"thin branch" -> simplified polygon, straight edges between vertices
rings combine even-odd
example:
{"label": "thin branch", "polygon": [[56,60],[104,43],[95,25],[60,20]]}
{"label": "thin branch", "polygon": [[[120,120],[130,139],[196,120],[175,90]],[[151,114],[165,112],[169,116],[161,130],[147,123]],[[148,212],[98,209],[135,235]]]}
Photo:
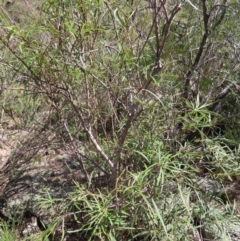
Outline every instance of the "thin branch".
{"label": "thin branch", "polygon": [[203,13],[204,27],[205,31],[203,36],[202,39],[201,43],[199,47],[198,52],[195,58],[195,60],[191,68],[188,72],[185,81],[185,87],[184,94],[186,99],[188,99],[189,90],[190,86],[190,81],[193,74],[200,61],[201,58],[209,35],[208,24],[209,19],[209,15],[207,12],[206,0],[203,0]]}
{"label": "thin branch", "polygon": [[113,171],[114,171],[114,165],[113,163],[108,156],[102,149],[93,135],[91,129],[91,127],[88,123],[87,125],[85,120],[84,122],[84,119],[80,110],[80,107],[78,107],[74,104],[72,100],[69,99],[69,101],[76,114],[78,115],[79,120],[80,120],[82,125],[84,129],[88,135],[91,141],[94,145],[97,150],[106,161]]}
{"label": "thin branch", "polygon": [[235,84],[231,83],[223,89],[219,94],[215,100],[215,102],[211,109],[211,111],[215,112],[219,112],[218,111],[221,105],[221,100],[223,100],[229,93],[234,85]]}
{"label": "thin branch", "polygon": [[[167,39],[168,38],[171,26],[174,19],[177,14],[181,9],[182,4],[180,2],[179,4],[175,6],[171,13],[171,15],[169,19],[165,19],[167,20],[165,26],[163,30],[163,35],[161,43],[158,41],[160,41],[158,38],[159,33],[155,33],[156,35],[156,47],[157,49],[156,54],[156,58],[154,66],[152,70],[151,76],[145,84],[142,89],[148,89],[153,80],[152,76],[155,76],[158,72],[162,70],[163,66],[162,67],[161,59],[165,46]],[[157,25],[157,23],[156,18],[154,22],[153,20],[153,24]],[[158,25],[154,28],[158,29]],[[165,9],[165,6],[164,7]],[[166,9],[165,10],[166,12]]]}
{"label": "thin branch", "polygon": [[185,81],[185,88],[184,92],[185,94],[185,98],[188,99],[188,97],[190,86],[190,81],[193,74],[196,69],[199,65],[201,59],[206,45],[207,43],[208,38],[212,31],[216,29],[216,27],[220,25],[223,20],[226,13],[226,6],[227,0],[224,1],[224,8],[219,18],[218,19],[211,28],[210,30],[209,28],[209,24],[210,14],[215,6],[208,12],[207,5],[207,1],[205,0],[203,0],[203,15],[204,29],[204,33],[196,56],[191,68],[188,72]]}
{"label": "thin branch", "polygon": [[143,108],[139,105],[137,103],[137,105],[133,107],[129,115],[122,132],[118,142],[117,145],[117,147],[115,151],[115,158],[113,174],[112,178],[116,186],[117,178],[119,175],[120,169],[120,165],[121,155],[124,143],[126,139],[128,132],[132,125],[132,122],[140,115],[143,110]]}

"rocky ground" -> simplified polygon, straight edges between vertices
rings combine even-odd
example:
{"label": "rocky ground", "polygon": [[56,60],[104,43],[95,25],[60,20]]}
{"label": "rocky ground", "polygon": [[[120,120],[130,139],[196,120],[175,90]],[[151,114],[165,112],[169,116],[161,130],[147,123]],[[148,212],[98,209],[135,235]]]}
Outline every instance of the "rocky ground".
{"label": "rocky ground", "polygon": [[[62,215],[66,215],[69,211],[65,206],[65,210],[62,205],[67,206],[66,201],[69,195],[73,190],[77,183],[81,184],[87,189],[92,189],[98,186],[102,186],[107,177],[104,173],[96,173],[90,178],[89,174],[94,172],[94,170],[85,170],[82,161],[81,156],[71,154],[53,150],[47,148],[34,150],[34,139],[39,140],[40,137],[26,132],[17,132],[2,129],[1,134],[1,139],[0,154],[1,158],[0,183],[1,190],[0,207],[0,218],[8,223],[17,222],[19,238],[30,235],[34,233],[40,233],[47,229],[51,222]],[[64,232],[68,232],[74,228],[76,223],[71,215],[64,220],[66,228]],[[49,205],[38,205],[42,200],[46,200],[50,197],[50,200],[59,200]],[[66,235],[66,240],[74,240],[74,235]],[[57,234],[50,240],[60,240]],[[58,233],[58,226],[55,226],[55,233]],[[90,180],[92,186],[87,186]]]}
{"label": "rocky ground", "polygon": [[5,129],[0,129],[0,168],[2,169],[7,160],[10,155],[11,151],[14,147],[14,140],[13,142],[7,133],[3,130]]}
{"label": "rocky ground", "polygon": [[[88,174],[94,170],[85,170],[80,156],[47,148],[41,149],[38,145],[37,152],[33,149],[35,139],[39,142],[46,133],[39,134],[2,128],[0,135],[0,168],[0,184],[1,190],[0,207],[0,217],[5,222],[17,222],[19,239],[34,234],[44,232],[53,221],[60,215],[65,215],[73,210],[65,209],[61,206],[70,201],[69,195],[77,182],[89,189],[88,183],[90,178]],[[240,204],[240,185],[239,180],[231,181],[227,181],[219,183],[207,177],[203,178],[196,178],[191,181],[198,188],[197,192],[204,192],[210,195],[217,192],[219,197],[225,202],[229,202],[234,210],[236,217],[239,216]],[[220,240],[224,241],[231,240],[236,241],[240,240],[240,222],[237,221],[233,223],[229,222],[226,226],[226,233],[229,235],[222,237],[215,225],[215,229],[210,225],[205,227],[204,231],[205,239],[196,234],[196,241],[211,240]],[[74,220],[73,216],[69,215],[65,220],[65,226],[66,240],[80,240],[78,236],[71,235],[71,230],[79,227]],[[108,181],[109,177],[105,174],[101,172],[96,172],[91,182],[92,184],[91,188],[104,186]],[[48,195],[57,200],[50,208],[48,204],[44,205],[38,205],[43,200],[47,200]],[[60,224],[55,227],[55,235],[51,240],[59,241],[62,233]],[[178,188],[171,183],[176,190]],[[216,204],[209,204],[209,209],[212,205]],[[64,200],[67,202],[59,201]]]}

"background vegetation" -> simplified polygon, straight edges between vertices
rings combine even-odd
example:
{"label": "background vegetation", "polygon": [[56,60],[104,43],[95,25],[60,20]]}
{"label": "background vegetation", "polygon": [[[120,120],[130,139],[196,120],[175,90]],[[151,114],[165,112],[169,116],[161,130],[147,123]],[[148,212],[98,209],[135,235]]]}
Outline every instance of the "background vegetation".
{"label": "background vegetation", "polygon": [[[1,125],[7,130],[26,131],[38,137],[33,141],[22,141],[21,148],[28,153],[24,161],[32,161],[36,152],[47,146],[51,149],[74,153],[82,157],[82,165],[87,170],[91,166],[109,176],[108,184],[88,193],[79,185],[70,197],[62,215],[55,221],[63,226],[66,215],[74,207],[76,213],[83,212],[85,222],[77,220],[73,232],[77,240],[117,240],[234,240],[231,232],[240,233],[233,225],[239,218],[237,185],[239,178],[239,113],[240,35],[240,7],[238,1],[222,0],[163,1],[159,0],[142,1],[60,0],[33,1],[17,0],[13,2],[3,2],[1,8],[1,64],[0,69],[1,99]],[[46,237],[55,229],[54,224],[42,234]],[[1,236],[9,240],[3,225]],[[91,173],[86,172],[87,179],[91,182]],[[228,186],[234,187],[229,191]]]}

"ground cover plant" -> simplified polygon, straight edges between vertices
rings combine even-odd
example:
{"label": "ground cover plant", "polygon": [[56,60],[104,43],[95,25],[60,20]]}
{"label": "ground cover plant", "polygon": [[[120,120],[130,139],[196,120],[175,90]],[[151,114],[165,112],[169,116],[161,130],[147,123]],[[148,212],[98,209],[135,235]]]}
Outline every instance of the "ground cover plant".
{"label": "ground cover plant", "polygon": [[[48,0],[38,1],[16,0],[2,2],[0,39],[1,55],[0,77],[1,125],[4,132],[15,138],[14,133],[27,133],[15,147],[10,157],[17,169],[21,168],[23,159],[25,163],[36,162],[45,153],[52,155],[49,150],[66,152],[78,156],[85,174],[87,187],[76,182],[76,188],[61,200],[56,200],[50,195],[45,199],[40,199],[38,205],[48,205],[50,209],[62,202],[58,217],[46,226],[42,227],[42,232],[31,237],[18,237],[18,226],[1,222],[0,238],[4,240],[37,240],[226,240],[240,240],[239,221],[239,73],[240,69],[239,36],[239,18],[240,6],[238,1],[223,0],[213,1],[204,0],[180,1],[155,0],[145,1],[58,0],[52,1]],[[95,172],[105,173],[107,180],[97,187],[93,185]]]}

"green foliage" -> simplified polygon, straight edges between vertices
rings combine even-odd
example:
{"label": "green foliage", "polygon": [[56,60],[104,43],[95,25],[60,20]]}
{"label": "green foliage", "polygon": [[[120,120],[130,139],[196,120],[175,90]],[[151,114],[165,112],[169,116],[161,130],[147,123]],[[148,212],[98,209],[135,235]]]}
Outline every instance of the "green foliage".
{"label": "green foliage", "polygon": [[[217,236],[208,238],[220,240],[219,230],[228,236],[224,229],[229,221],[235,218],[228,205],[232,200],[213,191],[205,192],[199,188],[196,180],[208,178],[224,185],[238,178],[239,166],[239,85],[239,14],[237,1],[187,1],[183,4],[178,1],[157,1],[161,6],[155,6],[153,1],[108,1],[92,0],[82,1],[76,0],[16,1],[11,6],[4,4],[1,10],[1,64],[0,68],[1,96],[1,123],[13,121],[12,129],[32,130],[37,134],[46,131],[50,137],[44,143],[54,148],[84,156],[83,167],[93,167],[98,170],[103,170],[111,177],[107,186],[90,191],[77,184],[76,190],[68,196],[68,205],[60,205],[61,210],[57,219],[44,230],[43,237],[47,240],[54,233],[64,240],[69,215],[74,220],[71,232],[74,238],[80,236],[88,240],[193,240],[193,236],[202,228]],[[63,200],[53,200],[50,196],[45,200],[40,200],[41,205],[55,206]],[[8,235],[8,230],[4,227],[0,229],[4,233],[1,237]],[[31,143],[33,150],[41,147],[35,143]]]}
{"label": "green foliage", "polygon": [[17,240],[16,234],[15,234],[13,229],[12,231],[12,229],[8,227],[7,223],[1,223],[0,230],[1,240],[6,241],[13,240]]}

